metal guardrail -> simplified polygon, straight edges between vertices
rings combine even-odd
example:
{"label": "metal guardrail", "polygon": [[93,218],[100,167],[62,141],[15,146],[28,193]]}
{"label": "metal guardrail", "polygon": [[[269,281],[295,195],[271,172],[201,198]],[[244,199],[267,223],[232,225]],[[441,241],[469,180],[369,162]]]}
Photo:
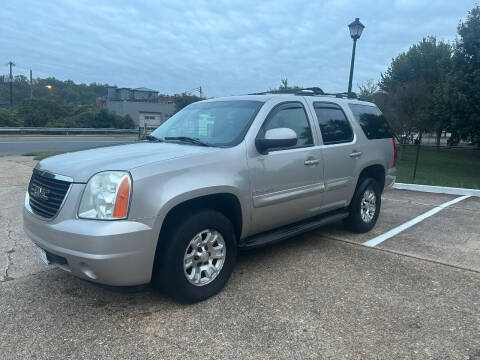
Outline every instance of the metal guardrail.
{"label": "metal guardrail", "polygon": [[[46,132],[53,133],[82,133],[125,133],[138,134],[140,130],[138,129],[126,129],[104,128],[61,128],[39,127],[0,127],[0,133],[22,133],[26,132],[31,133],[42,133]],[[143,132],[144,128],[141,128]]]}
{"label": "metal guardrail", "polygon": [[20,135],[24,134],[65,135],[84,134],[82,135],[95,134],[102,134],[106,135],[111,134],[134,134],[138,136],[138,139],[151,133],[157,127],[140,127],[132,129],[101,128],[70,128],[36,127],[0,127],[0,135],[4,135],[8,134],[11,135],[16,134]]}

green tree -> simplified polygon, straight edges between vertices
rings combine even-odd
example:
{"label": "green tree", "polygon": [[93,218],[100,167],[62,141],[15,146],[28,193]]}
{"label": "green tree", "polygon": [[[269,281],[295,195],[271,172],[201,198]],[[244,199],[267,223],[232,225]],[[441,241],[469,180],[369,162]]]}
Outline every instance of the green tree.
{"label": "green tree", "polygon": [[26,99],[17,109],[13,114],[6,110],[0,110],[0,126],[17,126],[21,124],[24,126],[43,127],[43,126],[50,127],[107,128],[134,128],[135,124],[129,115],[123,116],[118,115],[103,108],[99,108],[94,104],[73,106],[59,104],[55,101],[35,98],[31,99]]}
{"label": "green tree", "polygon": [[376,83],[371,79],[363,83],[359,85],[358,84],[359,90],[359,95],[358,93],[359,98],[365,100],[370,101],[374,101],[375,97],[378,92],[379,88],[378,89],[378,84]]}
{"label": "green tree", "polygon": [[74,108],[71,115],[68,116],[58,122],[54,122],[47,124],[49,126],[91,128],[134,128],[135,125],[132,119],[129,115],[121,116],[109,111],[104,108],[100,109],[94,105],[81,105]]}
{"label": "green tree", "polygon": [[36,98],[32,98],[24,101],[17,109],[16,114],[19,121],[25,126],[36,127],[42,127],[47,125],[47,123],[57,121],[68,115],[68,109],[54,101]]}
{"label": "green tree", "polygon": [[[384,105],[391,108],[386,112],[396,113],[397,131],[402,131],[404,136],[406,132],[418,132],[421,137],[424,132],[436,131],[438,143],[442,131],[449,127],[452,115],[448,113],[442,114],[441,119],[435,116],[439,114],[435,110],[441,101],[445,100],[444,91],[448,84],[448,77],[452,68],[452,47],[448,44],[437,40],[433,37],[429,37],[410,47],[406,52],[402,53],[392,60],[391,64],[385,73],[381,74],[380,88],[389,98]],[[441,104],[445,109],[449,106]]]}
{"label": "green tree", "polygon": [[280,86],[276,89],[273,89],[269,90],[269,92],[274,93],[294,93],[298,92],[301,88],[298,86],[289,86],[288,84],[288,80],[287,78],[283,78],[282,77]]}
{"label": "green tree", "polygon": [[466,20],[460,23],[457,30],[459,36],[456,42],[453,59],[454,67],[454,71],[451,79],[451,83],[455,91],[451,99],[451,108],[453,109],[455,116],[453,121],[454,135],[473,142],[480,146],[480,7],[476,5],[469,13]]}
{"label": "green tree", "polygon": [[[96,98],[106,94],[108,85],[102,84],[92,83],[88,85],[84,84],[76,84],[70,80],[64,81],[51,77],[43,79],[39,78],[33,80],[33,96],[37,98],[42,98],[55,101],[60,104],[78,105],[79,104],[95,104]],[[30,82],[28,78],[22,75],[18,75],[14,77],[13,90],[13,94],[14,106],[17,106],[30,97]],[[9,85],[7,76],[0,76],[0,107],[9,107]]]}
{"label": "green tree", "polygon": [[177,94],[174,96],[174,100],[175,106],[177,112],[187,106],[195,102],[200,101],[205,99],[198,96],[185,93],[181,93],[183,94]]}
{"label": "green tree", "polygon": [[17,120],[13,113],[11,111],[4,109],[0,109],[0,127],[5,126],[19,126],[21,125]]}

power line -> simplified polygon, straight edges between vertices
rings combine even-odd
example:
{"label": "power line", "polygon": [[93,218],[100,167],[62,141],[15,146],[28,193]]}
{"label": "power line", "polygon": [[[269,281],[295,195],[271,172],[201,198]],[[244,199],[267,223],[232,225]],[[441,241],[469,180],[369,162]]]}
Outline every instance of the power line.
{"label": "power line", "polygon": [[190,90],[184,92],[185,94],[190,95],[195,92],[199,92],[199,94],[201,98],[203,97],[203,93],[202,86],[200,86],[195,88],[194,88]]}

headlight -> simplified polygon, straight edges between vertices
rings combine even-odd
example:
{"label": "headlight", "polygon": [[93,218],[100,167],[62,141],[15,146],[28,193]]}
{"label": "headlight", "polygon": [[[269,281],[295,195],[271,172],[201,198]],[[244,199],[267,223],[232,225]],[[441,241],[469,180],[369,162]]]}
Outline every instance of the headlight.
{"label": "headlight", "polygon": [[127,217],[131,187],[131,179],[128,172],[120,171],[105,171],[95,175],[88,181],[82,197],[78,213],[79,218],[94,219],[101,219],[108,220],[123,219]]}

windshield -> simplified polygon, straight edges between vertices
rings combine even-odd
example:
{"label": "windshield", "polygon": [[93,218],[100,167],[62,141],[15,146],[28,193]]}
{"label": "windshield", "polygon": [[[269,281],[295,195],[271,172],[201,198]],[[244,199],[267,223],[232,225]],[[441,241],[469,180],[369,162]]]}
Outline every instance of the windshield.
{"label": "windshield", "polygon": [[170,140],[167,138],[173,138],[186,137],[199,140],[204,143],[213,146],[227,147],[234,146],[242,141],[253,119],[260,108],[264,103],[260,101],[242,100],[236,100],[232,101],[218,101],[194,103],[178,112],[155,130],[151,135],[162,140]]}

